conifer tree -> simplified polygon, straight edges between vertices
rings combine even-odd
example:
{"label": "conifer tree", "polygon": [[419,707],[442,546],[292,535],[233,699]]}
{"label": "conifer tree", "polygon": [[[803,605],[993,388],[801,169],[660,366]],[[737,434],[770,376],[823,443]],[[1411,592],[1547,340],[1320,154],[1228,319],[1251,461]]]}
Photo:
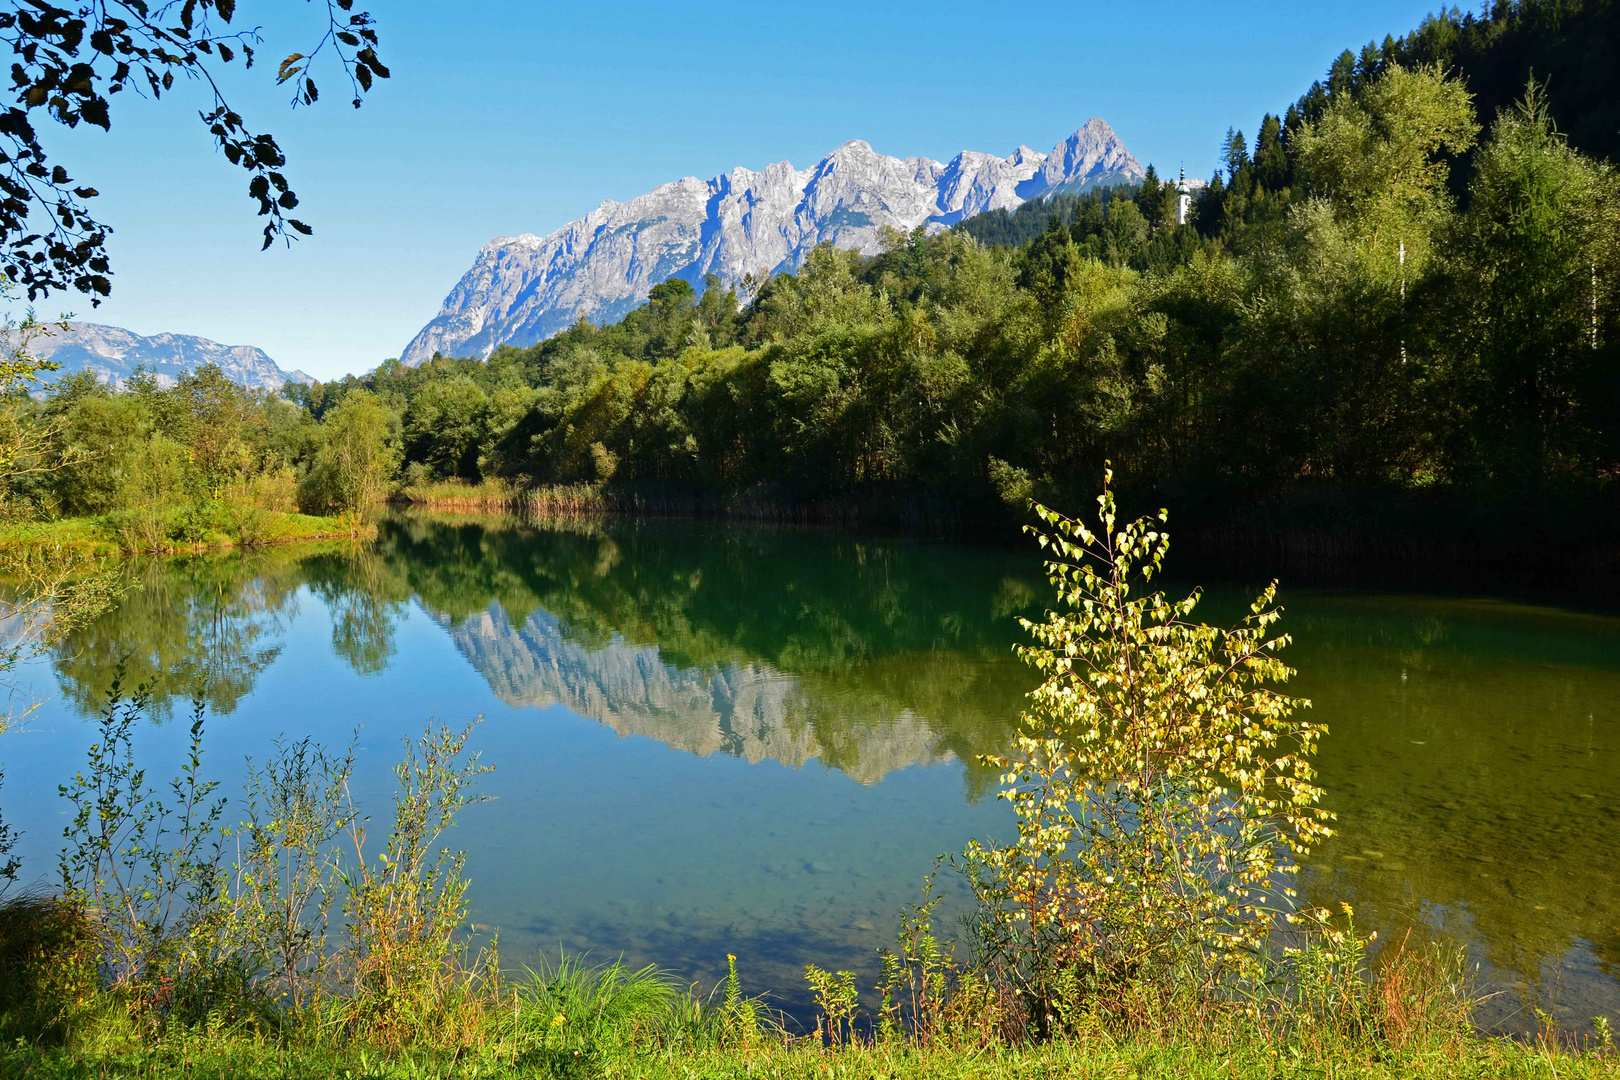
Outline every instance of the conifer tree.
{"label": "conifer tree", "polygon": [[1157,232],[1163,222],[1161,192],[1162,185],[1154,166],[1150,163],[1146,169],[1137,199],[1138,204],[1152,231]]}
{"label": "conifer tree", "polygon": [[1254,159],[1255,178],[1258,185],[1267,191],[1277,191],[1289,185],[1289,162],[1282,144],[1282,124],[1277,117],[1267,113],[1263,118],[1256,144]]}
{"label": "conifer tree", "polygon": [[1223,145],[1221,161],[1228,171],[1228,184],[1235,184],[1238,172],[1250,163],[1246,140],[1242,132],[1229,128]]}

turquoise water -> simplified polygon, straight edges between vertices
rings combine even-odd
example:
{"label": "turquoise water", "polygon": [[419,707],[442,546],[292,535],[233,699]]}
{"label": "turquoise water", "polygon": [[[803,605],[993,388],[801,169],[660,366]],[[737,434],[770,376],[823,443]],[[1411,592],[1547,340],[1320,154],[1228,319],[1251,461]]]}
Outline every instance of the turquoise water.
{"label": "turquoise water", "polygon": [[[358,744],[357,792],[371,814],[385,816],[399,744],[431,718],[458,724],[483,716],[472,743],[496,769],[482,788],[495,800],[469,808],[451,841],[466,849],[477,933],[499,928],[503,958],[522,964],[559,949],[658,965],[707,985],[735,952],[748,988],[800,1009],[805,962],[874,973],[874,949],[891,941],[900,906],[915,901],[936,857],[1010,828],[977,755],[1002,749],[1031,677],[1011,656],[1018,614],[1038,615],[1047,593],[1032,551],[691,524],[533,526],[508,520],[410,516],[385,522],[377,543],[142,563],[120,607],[24,670],[20,693],[45,701],[25,732],[0,741],[6,814],[24,830],[25,875],[48,879],[65,816],[55,787],[79,765],[116,664],[153,689],[155,722],[142,732],[142,751],[160,777],[182,745],[191,696],[207,702],[210,767],[237,791],[244,757],[262,757],[276,735]],[[1490,999],[1481,1015],[1487,1026],[1520,1027],[1534,1004],[1576,1026],[1620,1012],[1620,620],[1493,601],[1287,590],[1296,684],[1330,728],[1319,764],[1340,831],[1306,866],[1304,887],[1311,902],[1349,901],[1380,937],[1447,935],[1467,943]],[[1212,586],[1205,617],[1230,619],[1241,610],[1242,590]],[[946,874],[942,885],[959,911],[963,890]]]}

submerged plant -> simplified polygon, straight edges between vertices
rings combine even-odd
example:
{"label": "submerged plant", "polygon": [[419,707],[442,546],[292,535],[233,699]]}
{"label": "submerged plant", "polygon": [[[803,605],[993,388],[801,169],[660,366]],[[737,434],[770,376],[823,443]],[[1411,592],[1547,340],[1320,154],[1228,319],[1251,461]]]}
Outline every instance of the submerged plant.
{"label": "submerged plant", "polygon": [[1065,609],[1038,623],[1022,621],[1036,641],[1018,652],[1045,677],[1021,719],[1012,756],[985,759],[1003,771],[1001,793],[1017,814],[1018,838],[1005,846],[971,844],[966,861],[980,904],[977,925],[988,966],[1023,1001],[1029,1030],[1045,1035],[1070,1024],[1081,1010],[1121,1008],[1140,994],[1203,999],[1261,977],[1260,957],[1270,931],[1291,908],[1294,859],[1330,832],[1309,760],[1323,729],[1295,717],[1307,703],[1272,690],[1294,673],[1276,657],[1289,638],[1274,634],[1276,584],[1263,590],[1240,625],[1224,630],[1192,620],[1200,592],[1174,602],[1161,592],[1133,595],[1161,569],[1168,546],[1164,512],[1118,528],[1109,472],[1099,502],[1099,531],[1037,504],[1035,511],[1051,532],[1032,530],[1049,556],[1048,574]]}

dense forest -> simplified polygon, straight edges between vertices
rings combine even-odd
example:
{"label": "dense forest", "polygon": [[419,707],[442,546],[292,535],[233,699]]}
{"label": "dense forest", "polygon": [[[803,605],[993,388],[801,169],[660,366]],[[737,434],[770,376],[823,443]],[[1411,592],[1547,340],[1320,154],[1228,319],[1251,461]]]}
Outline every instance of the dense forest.
{"label": "dense forest", "polygon": [[1541,526],[1585,543],[1611,524],[1620,453],[1620,194],[1616,171],[1615,7],[1608,2],[1500,2],[1487,17],[1442,12],[1405,37],[1344,54],[1296,104],[1261,119],[1254,142],[1229,131],[1221,172],[1197,192],[1190,222],[1178,223],[1175,186],[1152,171],[1144,183],[988,214],[941,233],[894,234],[874,257],[823,247],[746,298],[711,278],[699,288],[677,278],[655,287],[648,303],[610,326],[582,322],[540,345],[407,368],[392,360],[365,375],[286,391],[285,400],[240,391],[207,370],[166,391],[147,379],[115,394],[85,378],[65,380],[39,399],[16,395],[10,423],[35,426],[37,454],[69,464],[15,475],[5,496],[13,514],[119,514],[183,495],[199,505],[234,492],[322,511],[355,507],[394,485],[500,480],[515,488],[574,482],[731,493],[767,485],[791,498],[928,497],[972,520],[1007,521],[1027,497],[1078,506],[1111,459],[1128,499],[1166,501],[1195,526],[1218,532],[1236,507],[1264,526],[1268,506],[1294,520],[1497,536],[1500,512],[1560,519]]}

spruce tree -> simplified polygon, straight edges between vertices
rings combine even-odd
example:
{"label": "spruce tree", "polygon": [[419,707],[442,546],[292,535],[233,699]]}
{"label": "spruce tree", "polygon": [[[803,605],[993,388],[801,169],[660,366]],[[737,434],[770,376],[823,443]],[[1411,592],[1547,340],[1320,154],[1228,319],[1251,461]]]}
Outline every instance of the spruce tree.
{"label": "spruce tree", "polygon": [[1282,124],[1277,117],[1267,113],[1263,118],[1256,144],[1254,159],[1255,178],[1258,185],[1268,191],[1278,191],[1289,184],[1289,162],[1282,144]]}
{"label": "spruce tree", "polygon": [[1161,183],[1154,165],[1148,164],[1141,186],[1137,201],[1152,230],[1156,233],[1162,224],[1161,205]]}

